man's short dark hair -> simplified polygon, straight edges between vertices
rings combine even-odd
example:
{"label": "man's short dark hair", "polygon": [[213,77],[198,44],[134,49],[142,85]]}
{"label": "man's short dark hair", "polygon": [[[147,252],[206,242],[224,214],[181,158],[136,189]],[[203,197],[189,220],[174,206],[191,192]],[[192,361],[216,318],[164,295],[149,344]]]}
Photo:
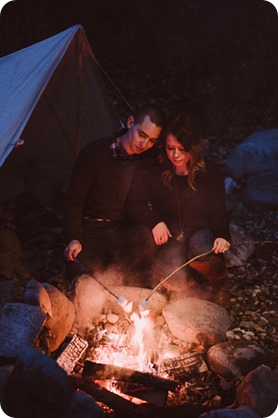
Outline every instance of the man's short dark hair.
{"label": "man's short dark hair", "polygon": [[163,111],[161,110],[159,106],[150,104],[148,104],[141,107],[135,112],[134,116],[134,120],[136,124],[138,123],[142,123],[145,117],[145,116],[149,116],[152,123],[153,123],[159,127],[162,127],[164,123],[165,119],[165,115]]}

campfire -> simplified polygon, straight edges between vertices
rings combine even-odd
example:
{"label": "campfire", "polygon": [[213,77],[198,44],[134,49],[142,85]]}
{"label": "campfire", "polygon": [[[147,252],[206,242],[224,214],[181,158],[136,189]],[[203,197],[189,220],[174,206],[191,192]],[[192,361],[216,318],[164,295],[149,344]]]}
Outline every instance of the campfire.
{"label": "campfire", "polygon": [[[192,259],[177,268],[160,282],[140,300],[137,307],[122,296],[118,297],[110,291],[109,293],[116,298],[123,311],[119,318],[111,312],[102,316],[96,323],[81,361],[72,371],[77,386],[89,394],[111,414],[121,418],[125,416],[158,418],[173,416],[187,416],[199,418],[201,414],[212,410],[224,408],[235,409],[250,399],[244,395],[245,390],[252,392],[252,384],[242,382],[242,376],[236,374],[225,378],[212,367],[213,361],[208,361],[208,348],[217,344],[217,329],[214,338],[210,339],[210,325],[206,330],[208,335],[198,335],[199,344],[191,346],[182,340],[188,336],[186,331],[180,338],[173,338],[155,327],[157,319],[149,310],[149,299],[170,277],[189,263]],[[259,356],[263,353],[259,347],[246,344],[235,344],[234,349],[241,355],[240,349],[257,352],[258,356],[252,365],[253,352],[247,362],[251,361],[247,366],[245,373],[263,363],[263,367],[255,370],[259,375],[271,370],[264,365],[264,361],[268,364],[268,359]],[[223,324],[220,340],[226,340],[241,339],[231,331],[229,334],[230,320],[228,312],[224,308],[225,314],[218,312],[210,317]],[[255,336],[253,332],[247,331],[243,339],[247,341],[251,339],[249,335]],[[196,307],[198,296],[191,306],[189,317]],[[277,398],[277,394],[269,410],[274,410]],[[167,306],[163,311],[163,317],[167,317]],[[185,296],[184,304],[192,299]],[[228,352],[231,347],[223,343]],[[246,382],[253,380],[247,375]],[[234,245],[248,244],[248,242],[242,242]],[[205,253],[194,258],[205,255]],[[217,347],[215,351],[217,358]]]}
{"label": "campfire", "polygon": [[[176,298],[166,296],[164,292],[137,287],[107,284],[108,288],[100,285],[101,275],[96,279],[85,274],[78,278],[72,292],[65,295],[50,284],[43,285],[31,279],[26,286],[23,303],[6,304],[2,310],[2,329],[6,330],[2,351],[5,358],[13,358],[20,354],[7,384],[6,397],[7,412],[14,417],[29,395],[30,390],[44,382],[47,392],[58,385],[52,385],[52,377],[46,373],[61,375],[60,391],[64,396],[55,396],[55,404],[46,401],[49,408],[65,410],[78,408],[79,402],[90,402],[90,408],[97,408],[111,417],[155,417],[183,416],[198,417],[203,413],[216,409],[227,408],[234,409],[246,402],[246,393],[253,393],[251,373],[256,374],[258,379],[275,379],[271,367],[271,361],[260,346],[251,340],[257,338],[254,331],[242,329],[249,327],[262,334],[266,320],[255,323],[242,320],[239,327],[233,328],[230,314],[226,309],[200,297],[183,294]],[[32,398],[31,411],[39,411],[41,391],[37,390],[37,400]],[[43,351],[41,355],[35,349],[29,353],[21,352],[21,347],[32,344]],[[33,301],[31,291],[40,295],[40,306],[27,303]],[[13,401],[14,396],[20,399],[16,408]],[[275,318],[275,310],[270,310],[269,317]],[[241,298],[232,298],[231,302],[235,303]],[[65,392],[69,400],[64,403]],[[115,277],[109,272],[112,282]],[[69,386],[66,392],[64,381]],[[250,318],[255,319],[250,310]]]}
{"label": "campfire", "polygon": [[[221,398],[209,382],[207,366],[203,358],[203,353],[197,352],[189,352],[183,344],[174,344],[166,334],[159,332],[156,323],[157,318],[152,316],[144,303],[140,303],[137,309],[133,309],[132,304],[123,303],[123,315],[116,315],[112,313],[104,314],[97,320],[85,339],[75,334],[66,341],[57,358],[57,363],[67,371],[74,379],[78,387],[94,397],[102,406],[105,410],[122,412],[123,409],[134,413],[135,405],[155,408],[170,406],[181,406],[190,408],[190,412],[196,406],[196,417],[210,406],[216,407],[220,405]],[[206,400],[206,393],[210,389],[211,401]],[[203,397],[203,405],[200,406],[200,401]]]}

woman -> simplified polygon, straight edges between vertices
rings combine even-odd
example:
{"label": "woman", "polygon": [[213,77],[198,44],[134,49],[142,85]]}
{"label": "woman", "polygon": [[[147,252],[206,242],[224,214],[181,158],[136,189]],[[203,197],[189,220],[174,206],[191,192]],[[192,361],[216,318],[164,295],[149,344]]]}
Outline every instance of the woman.
{"label": "woman", "polygon": [[154,241],[159,248],[158,257],[158,265],[163,278],[188,260],[196,256],[212,250],[211,253],[190,263],[190,269],[181,269],[179,274],[175,274],[168,280],[164,282],[168,289],[175,290],[181,290],[187,286],[186,281],[189,275],[195,277],[202,275],[214,289],[219,289],[223,286],[226,274],[225,262],[222,254],[230,248],[229,224],[225,204],[225,193],[223,177],[217,168],[204,160],[204,143],[197,125],[192,117],[184,113],[177,113],[170,117],[162,133],[159,161],[157,165],[144,170],[137,170],[128,196],[127,205],[128,214],[133,220],[145,224],[151,229]]}

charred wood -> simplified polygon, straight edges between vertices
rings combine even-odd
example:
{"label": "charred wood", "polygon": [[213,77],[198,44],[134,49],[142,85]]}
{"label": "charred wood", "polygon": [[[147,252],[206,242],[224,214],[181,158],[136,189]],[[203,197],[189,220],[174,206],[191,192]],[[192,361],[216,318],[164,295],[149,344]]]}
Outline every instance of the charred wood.
{"label": "charred wood", "polygon": [[88,381],[80,377],[75,376],[71,378],[73,379],[76,387],[77,388],[82,390],[93,397],[96,401],[101,402],[111,408],[116,412],[120,412],[126,416],[130,416],[135,417],[137,410],[137,405],[136,405],[120,396],[106,389],[101,387],[97,384],[93,382]]}
{"label": "charred wood", "polygon": [[90,377],[95,380],[99,380],[112,379],[117,381],[133,383],[141,384],[155,389],[168,390],[174,392],[178,389],[179,382],[173,380],[167,379],[160,377],[147,373],[137,371],[130,369],[117,366],[93,362],[87,359],[84,363],[83,374],[82,372],[83,377]]}
{"label": "charred wood", "polygon": [[81,390],[93,397],[96,401],[104,404],[115,411],[116,415],[112,416],[119,418],[142,418],[140,417],[149,418],[169,418],[169,416],[175,416],[175,418],[183,418],[187,417],[194,418],[198,418],[201,414],[209,411],[208,406],[202,406],[189,404],[185,404],[180,406],[169,406],[159,407],[148,404],[137,405],[106,389],[101,387],[95,383],[78,376],[72,377],[76,388]]}

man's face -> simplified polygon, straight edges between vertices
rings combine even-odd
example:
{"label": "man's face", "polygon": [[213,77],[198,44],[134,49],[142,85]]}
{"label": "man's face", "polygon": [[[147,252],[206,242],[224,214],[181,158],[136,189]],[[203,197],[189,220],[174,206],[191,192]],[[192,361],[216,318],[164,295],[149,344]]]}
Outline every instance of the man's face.
{"label": "man's face", "polygon": [[143,122],[135,124],[133,117],[128,118],[127,126],[129,129],[127,137],[127,140],[125,144],[125,148],[128,154],[140,154],[146,151],[154,146],[157,141],[161,131],[161,128],[156,125],[151,121],[149,116],[145,116]]}

